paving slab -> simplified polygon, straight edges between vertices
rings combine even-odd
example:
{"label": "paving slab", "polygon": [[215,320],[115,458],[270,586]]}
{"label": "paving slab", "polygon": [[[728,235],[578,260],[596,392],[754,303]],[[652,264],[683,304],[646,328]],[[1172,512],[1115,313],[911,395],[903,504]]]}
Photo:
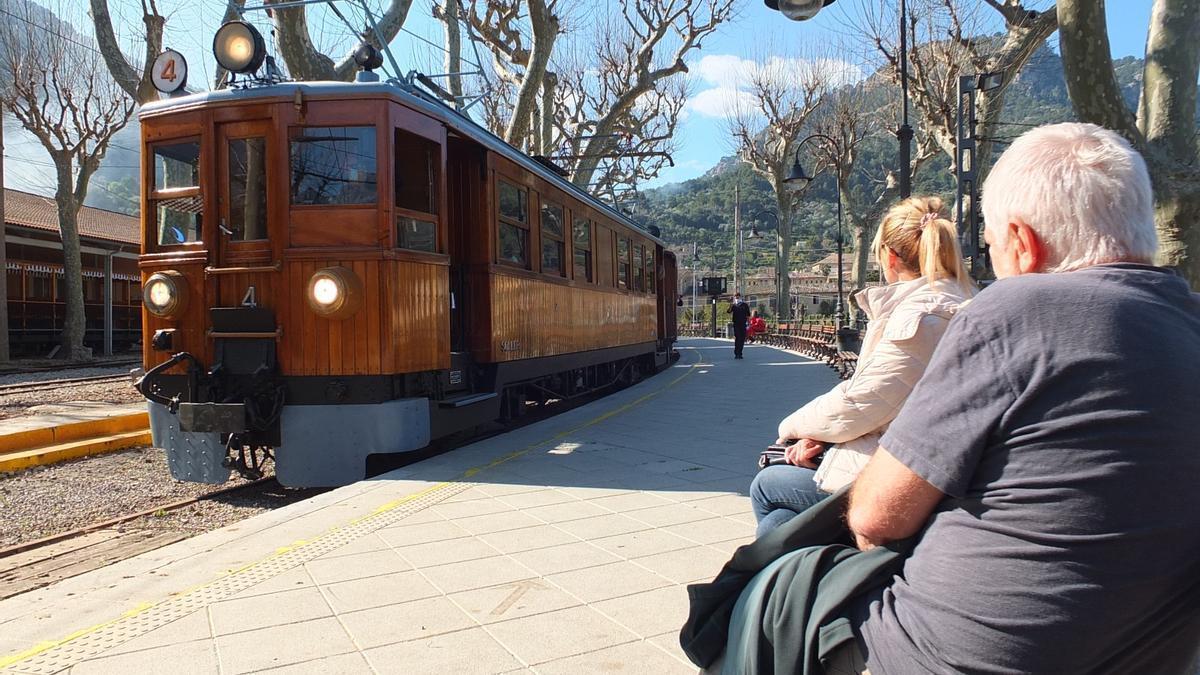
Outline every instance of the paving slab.
{"label": "paving slab", "polygon": [[680,342],[681,361],[659,376],[580,408],[373,479],[348,486],[0,603],[0,671],[18,673],[96,672],[283,673],[654,673],[693,672],[674,640],[686,614],[686,583],[711,578],[737,546],[751,539],[755,528],[746,493],[759,449],[773,441],[777,420],[838,381],[834,373],[794,354],[762,346],[747,346],[744,360],[733,361],[730,343],[695,339]]}

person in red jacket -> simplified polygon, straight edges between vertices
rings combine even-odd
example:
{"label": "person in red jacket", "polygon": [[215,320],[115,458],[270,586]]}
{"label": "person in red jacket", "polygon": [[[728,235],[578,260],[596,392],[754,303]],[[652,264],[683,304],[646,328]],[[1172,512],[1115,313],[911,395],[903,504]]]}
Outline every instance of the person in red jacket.
{"label": "person in red jacket", "polygon": [[753,310],[747,332],[747,341],[753,343],[754,339],[757,335],[765,334],[767,331],[765,320],[759,315],[757,310]]}

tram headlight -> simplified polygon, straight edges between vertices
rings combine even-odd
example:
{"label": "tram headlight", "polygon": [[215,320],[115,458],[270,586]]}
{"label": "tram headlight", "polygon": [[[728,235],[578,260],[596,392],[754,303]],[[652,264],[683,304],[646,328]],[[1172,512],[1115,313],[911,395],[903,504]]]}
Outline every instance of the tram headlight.
{"label": "tram headlight", "polygon": [[363,288],[361,280],[353,271],[345,267],[336,266],[318,270],[309,280],[306,296],[310,308],[317,314],[330,319],[344,319],[358,311],[362,304]]}
{"label": "tram headlight", "polygon": [[186,309],[188,296],[186,279],[181,273],[174,271],[165,271],[152,274],[143,287],[143,301],[148,311],[156,316],[164,318],[176,318],[183,314]]}
{"label": "tram headlight", "polygon": [[214,37],[213,50],[217,62],[223,67],[231,72],[241,74],[254,72],[261,66],[266,55],[265,43],[260,33],[249,23],[238,21],[231,21],[221,26]]}

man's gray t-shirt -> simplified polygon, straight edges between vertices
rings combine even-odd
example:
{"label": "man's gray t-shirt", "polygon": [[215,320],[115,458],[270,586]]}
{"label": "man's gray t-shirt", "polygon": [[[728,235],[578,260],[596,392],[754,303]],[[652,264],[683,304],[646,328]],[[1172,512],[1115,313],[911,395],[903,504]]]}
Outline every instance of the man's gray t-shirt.
{"label": "man's gray t-shirt", "polygon": [[890,586],[861,599],[856,618],[871,672],[884,674],[929,672],[1146,673],[1182,672],[1194,660],[1200,633],[1200,299],[1171,271],[1140,265],[1112,263],[1067,273],[1021,276],[996,282],[961,311],[950,325],[922,379],[880,443],[902,463],[946,494],[901,573]]}

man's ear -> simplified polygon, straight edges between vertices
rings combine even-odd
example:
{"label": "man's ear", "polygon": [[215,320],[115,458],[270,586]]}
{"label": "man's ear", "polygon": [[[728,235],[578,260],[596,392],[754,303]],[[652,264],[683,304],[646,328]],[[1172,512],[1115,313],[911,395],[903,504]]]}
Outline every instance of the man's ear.
{"label": "man's ear", "polygon": [[1017,255],[1017,263],[1020,273],[1025,274],[1041,272],[1045,262],[1046,254],[1045,247],[1037,233],[1024,222],[1009,223],[1009,234]]}

